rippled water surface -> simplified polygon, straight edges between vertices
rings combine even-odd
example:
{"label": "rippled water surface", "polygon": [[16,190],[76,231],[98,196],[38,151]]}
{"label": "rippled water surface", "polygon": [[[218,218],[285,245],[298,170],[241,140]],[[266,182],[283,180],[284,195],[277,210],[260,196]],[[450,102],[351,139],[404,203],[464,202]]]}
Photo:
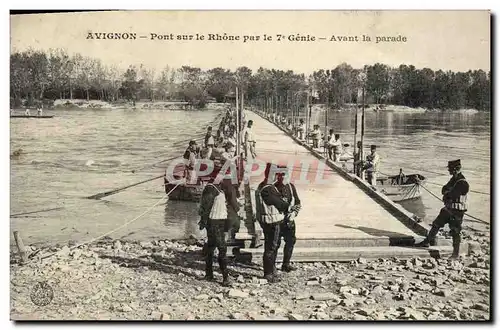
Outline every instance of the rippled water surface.
{"label": "rippled water surface", "polygon": [[[166,163],[149,166],[168,158],[180,156],[186,147],[189,139],[202,136],[206,129],[221,112],[214,111],[118,110],[108,111],[79,110],[75,111],[47,111],[56,116],[51,119],[11,119],[11,151],[21,148],[24,154],[18,159],[11,160],[11,214],[61,207],[62,209],[11,218],[11,230],[21,230],[24,240],[28,243],[83,241],[110,231],[145,211],[165,195],[161,179],[139,185],[101,200],[90,200],[83,197],[124,186],[162,174]],[[181,237],[196,233],[196,210],[193,203],[177,202],[162,203],[137,221],[112,236],[139,239],[153,236],[169,238]]]}
{"label": "rippled water surface", "polygon": [[[164,165],[147,166],[168,158],[181,155],[190,137],[200,137],[220,112],[214,111],[114,110],[110,111],[79,110],[75,111],[47,111],[56,116],[51,119],[11,119],[11,151],[21,148],[24,152],[20,159],[11,159],[11,214],[60,207],[56,210],[11,218],[11,231],[20,230],[27,244],[57,243],[71,240],[82,242],[107,232],[138,216],[165,196],[161,179],[137,186],[99,201],[86,199],[84,197],[130,184],[162,174]],[[381,171],[388,174],[397,173],[401,167],[407,174],[418,172],[425,175],[432,184],[426,186],[437,195],[447,179],[446,162],[461,157],[465,175],[470,182],[472,189],[486,194],[472,193],[470,197],[470,214],[489,221],[490,212],[490,117],[484,114],[430,114],[382,113],[367,112],[365,144],[377,143],[382,159]],[[180,238],[198,234],[196,203],[169,201],[163,202],[146,215],[111,236],[131,239]],[[403,204],[406,208],[429,221],[434,218],[442,203],[424,191],[421,199]],[[350,113],[329,113],[329,124],[344,136],[344,141],[353,143],[354,116]],[[312,117],[320,123],[324,123],[323,112]]]}

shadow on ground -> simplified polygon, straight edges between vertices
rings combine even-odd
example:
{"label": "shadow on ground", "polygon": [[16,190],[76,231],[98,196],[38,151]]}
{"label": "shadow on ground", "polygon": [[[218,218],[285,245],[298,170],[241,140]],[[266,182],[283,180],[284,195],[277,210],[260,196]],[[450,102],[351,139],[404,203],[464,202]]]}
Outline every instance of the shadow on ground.
{"label": "shadow on ground", "polygon": [[[173,256],[165,257],[153,254],[143,255],[136,257],[127,257],[107,255],[99,256],[104,259],[108,259],[122,267],[141,269],[141,267],[146,267],[149,269],[171,274],[177,274],[181,273],[194,279],[202,280],[205,273],[205,262],[201,250],[196,251],[189,251],[185,252],[177,251],[167,251],[173,253]],[[261,269],[258,265],[238,262],[232,258],[228,258],[229,270],[230,277],[237,277],[241,275],[245,278],[261,277],[262,273]],[[214,267],[214,272],[219,272],[219,269],[216,254],[213,265]]]}
{"label": "shadow on ground", "polygon": [[373,228],[361,226],[357,226],[357,227],[340,224],[336,224],[337,227],[359,230],[369,235],[377,237],[387,237],[389,240],[389,246],[409,246],[414,245],[416,239],[412,236],[409,236],[405,234]]}

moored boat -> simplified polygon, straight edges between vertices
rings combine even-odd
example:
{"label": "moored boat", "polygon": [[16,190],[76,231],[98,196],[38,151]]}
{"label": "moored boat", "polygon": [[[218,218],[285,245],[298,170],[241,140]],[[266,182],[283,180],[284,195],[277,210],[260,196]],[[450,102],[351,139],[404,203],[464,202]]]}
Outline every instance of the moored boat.
{"label": "moored boat", "polygon": [[[208,148],[192,150],[197,160],[190,159],[191,167],[188,168],[186,159],[175,167],[169,176],[165,171],[164,181],[165,191],[169,196],[169,200],[177,200],[195,202],[200,202],[203,190],[206,185],[216,179],[220,171],[234,169],[233,165],[230,167],[224,167],[223,154],[225,145],[229,143],[236,148],[234,156],[242,153],[239,148],[239,138],[240,127],[233,127],[236,132],[228,132],[227,137],[221,135],[238,117],[243,125],[244,122],[241,113],[236,106],[236,114],[233,114],[231,109],[228,109],[225,116],[220,123],[218,133],[214,138],[215,139],[210,158],[213,162],[213,168],[211,172],[207,174],[207,162],[195,163],[201,159],[206,159]],[[242,182],[244,165],[243,157],[235,157],[236,173],[238,185]],[[184,182],[178,183],[180,179],[185,179]]]}
{"label": "moored boat", "polygon": [[388,197],[394,202],[399,202],[419,198],[421,197],[420,185],[425,183],[426,178],[420,174],[415,174],[405,175],[401,173],[397,175],[377,178],[377,189]]}
{"label": "moored boat", "polygon": [[[165,193],[169,195],[169,200],[176,200],[194,202],[199,202],[204,188],[207,184],[211,182],[216,178],[223,166],[216,155],[214,162],[214,169],[211,173],[204,175],[198,175],[196,179],[191,180],[192,175],[195,175],[194,171],[186,169],[185,165],[181,164],[177,165],[173,171],[173,174],[170,178],[165,171],[164,179]],[[242,162],[236,162],[236,167],[238,174],[238,184],[242,181],[243,173],[240,169],[244,168]],[[207,164],[202,163],[200,166],[200,173],[206,172]],[[178,180],[182,179],[186,179],[185,182],[178,184]]]}
{"label": "moored boat", "polygon": [[55,116],[51,115],[40,115],[42,116],[34,115],[10,115],[10,118],[33,118],[37,119],[48,118],[52,118]]}

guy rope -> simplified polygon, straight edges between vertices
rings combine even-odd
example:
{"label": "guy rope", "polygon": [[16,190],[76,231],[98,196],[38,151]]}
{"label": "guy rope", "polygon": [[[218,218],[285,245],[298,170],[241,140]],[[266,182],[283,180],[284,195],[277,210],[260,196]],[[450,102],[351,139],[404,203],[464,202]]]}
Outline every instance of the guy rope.
{"label": "guy rope", "polygon": [[[180,183],[180,181],[172,190],[146,210],[144,212],[130,220],[126,222],[120,226],[110,231],[87,241],[71,247],[70,250],[73,250],[81,246],[85,245],[90,244],[104,237],[108,236],[117,231],[127,226],[133,222],[139,219],[148,213],[154,208],[161,203],[166,200],[171,192],[175,190]],[[40,259],[45,259],[56,254],[58,252],[54,252],[47,255],[40,257]]]}
{"label": "guy rope", "polygon": [[164,177],[163,173],[162,175],[145,180],[123,187],[119,188],[106,192],[99,193],[91,196],[87,197],[87,199],[97,199],[97,200],[107,196],[112,195],[129,188],[144,183],[158,179]]}
{"label": "guy rope", "polygon": [[[467,213],[463,213],[467,216],[473,219],[488,225],[490,225],[490,223],[486,221],[473,216]],[[440,198],[428,189],[423,185],[419,184],[420,186],[421,187],[434,197],[437,199],[441,201],[441,198]]]}
{"label": "guy rope", "polygon": [[[419,181],[418,180],[416,185],[417,185],[425,190],[430,194],[437,199],[441,201],[442,199],[427,188]],[[489,225],[490,223],[484,220],[478,218],[467,213],[464,214],[470,218],[485,224]],[[489,195],[489,194],[482,192],[478,191],[470,190],[470,192],[482,194]],[[383,173],[379,171],[380,174],[387,176],[390,176],[387,174]],[[440,184],[429,182],[425,182],[428,183],[436,185],[438,185]]]}

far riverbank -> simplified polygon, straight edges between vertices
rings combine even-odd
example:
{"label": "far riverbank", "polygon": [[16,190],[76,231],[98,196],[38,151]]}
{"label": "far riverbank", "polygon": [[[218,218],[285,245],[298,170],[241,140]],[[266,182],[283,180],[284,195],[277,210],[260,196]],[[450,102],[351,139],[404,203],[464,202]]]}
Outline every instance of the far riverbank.
{"label": "far riverbank", "polygon": [[[43,109],[46,110],[68,110],[89,109],[96,110],[132,109],[152,109],[175,110],[187,110],[191,111],[202,110],[220,110],[225,108],[229,104],[225,103],[208,103],[202,108],[190,105],[188,102],[170,101],[139,101],[135,102],[122,100],[123,101],[110,102],[98,100],[72,99],[58,99],[50,102],[44,102]],[[25,109],[36,110],[37,106],[20,106],[14,108],[25,110]]]}

